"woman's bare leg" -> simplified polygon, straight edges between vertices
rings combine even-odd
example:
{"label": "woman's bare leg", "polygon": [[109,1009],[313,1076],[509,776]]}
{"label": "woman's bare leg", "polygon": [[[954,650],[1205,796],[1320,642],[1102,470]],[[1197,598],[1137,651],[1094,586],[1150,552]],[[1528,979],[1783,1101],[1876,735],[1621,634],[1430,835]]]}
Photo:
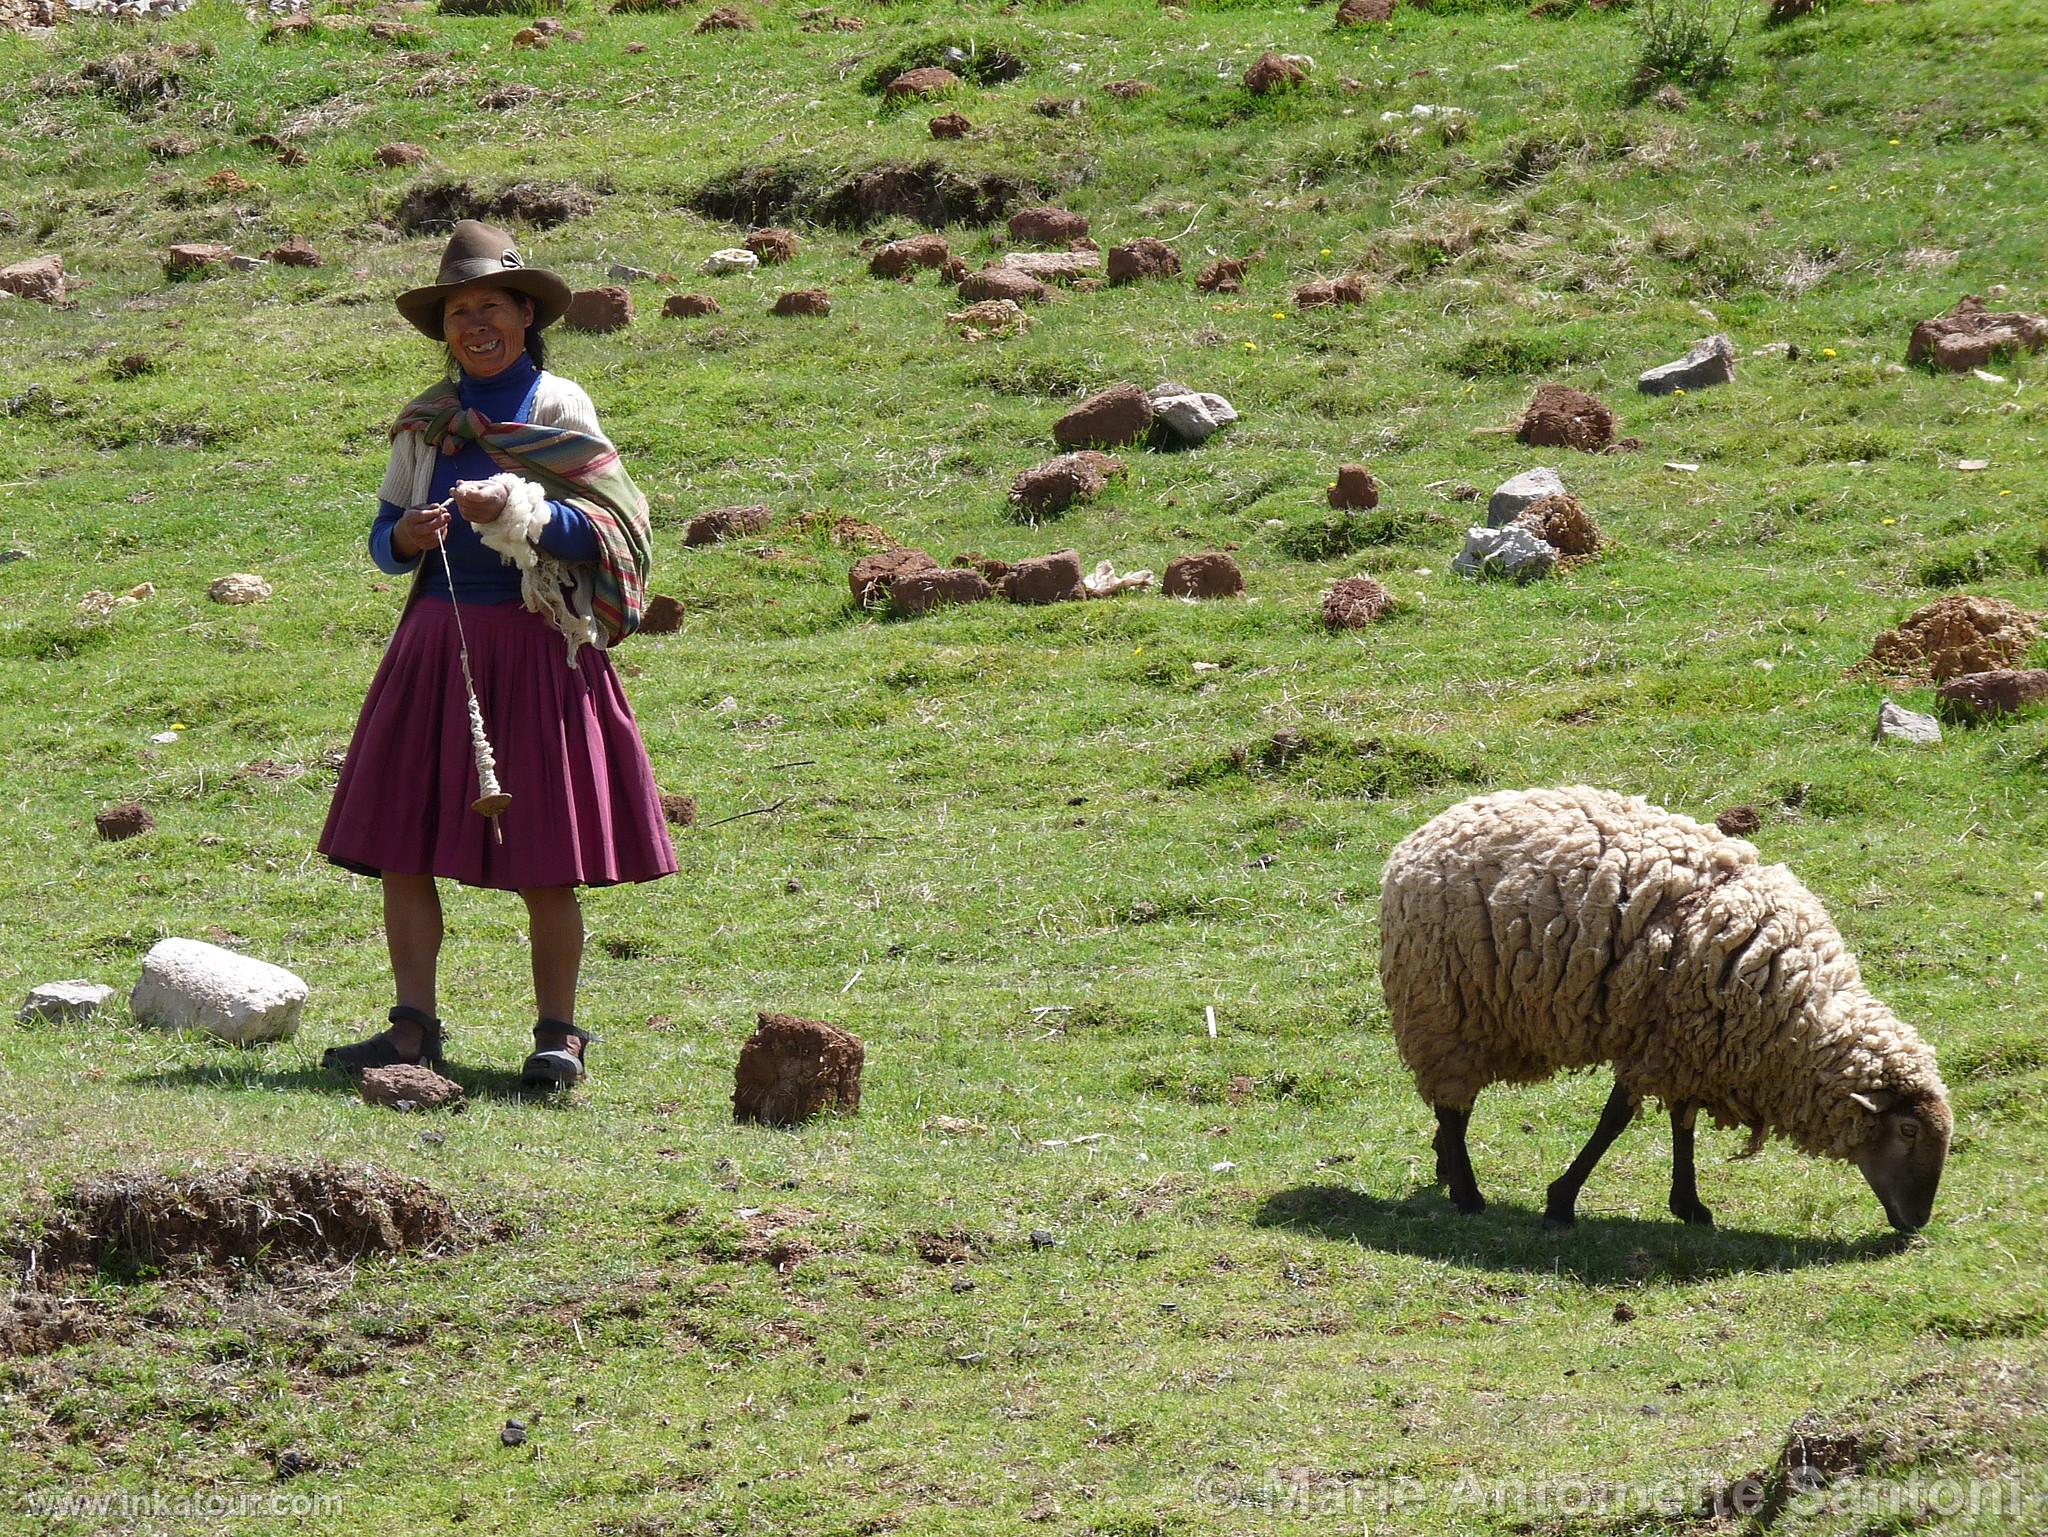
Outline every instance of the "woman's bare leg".
{"label": "woman's bare leg", "polygon": [[[436,884],[432,876],[387,874],[382,877],[384,922],[398,1005],[419,1010],[429,1018],[437,1017],[437,962],[443,939],[443,917]],[[418,1052],[423,1034],[417,1024],[399,1021],[389,1027],[400,1051]]]}
{"label": "woman's bare leg", "polygon": [[[537,1011],[540,1018],[573,1024],[577,986],[585,935],[577,892],[574,887],[527,889],[520,893],[527,906],[530,920],[533,973]],[[567,1043],[569,1049],[581,1054],[573,1037]]]}

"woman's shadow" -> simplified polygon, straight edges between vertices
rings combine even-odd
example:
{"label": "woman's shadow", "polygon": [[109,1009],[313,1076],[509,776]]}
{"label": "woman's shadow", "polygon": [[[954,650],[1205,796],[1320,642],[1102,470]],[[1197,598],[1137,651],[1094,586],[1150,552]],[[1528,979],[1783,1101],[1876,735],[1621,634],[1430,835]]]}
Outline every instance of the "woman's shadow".
{"label": "woman's shadow", "polygon": [[1889,1231],[1856,1239],[1796,1238],[1751,1229],[1688,1226],[1674,1220],[1581,1214],[1574,1228],[1546,1231],[1537,1210],[1511,1203],[1493,1203],[1478,1217],[1458,1213],[1434,1186],[1419,1186],[1401,1198],[1389,1199],[1334,1185],[1303,1185],[1269,1195],[1252,1219],[1254,1226],[1291,1229],[1387,1252],[1411,1255],[1491,1270],[1570,1275],[1588,1284],[1624,1284],[1656,1279],[1696,1280],[1742,1272],[1784,1270],[1873,1259],[1892,1253],[1911,1240]]}
{"label": "woman's shadow", "polygon": [[[312,1063],[276,1066],[260,1055],[238,1051],[234,1056],[131,1075],[126,1082],[140,1087],[253,1089],[360,1098],[359,1080]],[[523,1088],[518,1070],[450,1063],[445,1074],[463,1087],[466,1099],[538,1106],[561,1106],[572,1098],[558,1091]]]}

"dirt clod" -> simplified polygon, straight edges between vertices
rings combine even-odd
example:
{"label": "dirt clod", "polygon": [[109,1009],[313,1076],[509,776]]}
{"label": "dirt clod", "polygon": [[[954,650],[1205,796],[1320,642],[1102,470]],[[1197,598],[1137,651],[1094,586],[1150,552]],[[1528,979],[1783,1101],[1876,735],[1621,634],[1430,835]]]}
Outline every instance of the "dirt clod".
{"label": "dirt clod", "polygon": [[908,617],[920,615],[938,607],[986,601],[992,594],[990,583],[976,570],[954,567],[910,572],[899,576],[891,586],[891,606],[897,614]]}
{"label": "dirt clod", "polygon": [[1127,473],[1120,460],[1093,450],[1083,450],[1059,456],[1041,465],[1022,471],[1014,481],[1008,497],[1012,504],[1032,519],[1058,514],[1078,502],[1085,503],[1101,493],[1110,479]]}
{"label": "dirt clod", "polygon": [[1014,604],[1035,605],[1066,601],[1084,601],[1087,595],[1078,552],[1071,549],[1015,563],[1001,579],[1002,595]]}
{"label": "dirt clod", "polygon": [[1161,590],[1165,595],[1203,599],[1241,596],[1245,590],[1243,575],[1234,557],[1226,552],[1214,551],[1177,557],[1168,564],[1163,576]]}
{"label": "dirt clod", "polygon": [[1116,99],[1127,102],[1141,99],[1154,93],[1157,89],[1152,83],[1141,79],[1130,79],[1111,82],[1104,87],[1105,91]]}
{"label": "dirt clod", "polygon": [[1981,296],[1969,295],[1960,300],[1949,314],[1924,321],[1914,327],[1907,354],[1908,363],[1927,363],[1941,371],[1962,372],[1985,367],[2000,353],[2038,352],[2048,345],[2048,315],[1988,311]]}
{"label": "dirt clod", "polygon": [[1107,257],[1108,281],[1114,286],[1150,279],[1165,279],[1179,276],[1181,269],[1179,258],[1169,245],[1155,238],[1145,237],[1128,244],[1112,248]]}
{"label": "dirt clod", "polygon": [[318,252],[303,235],[293,235],[267,253],[264,259],[278,265],[306,268],[320,268],[325,262]]}
{"label": "dirt clod", "polygon": [[1204,267],[1196,278],[1196,287],[1203,292],[1239,293],[1243,291],[1243,281],[1249,265],[1249,258],[1220,258]]}
{"label": "dirt clod", "polygon": [[598,288],[575,291],[563,317],[564,323],[570,329],[599,334],[608,334],[625,328],[631,323],[633,311],[632,293],[621,285],[607,285]]}
{"label": "dirt clod", "polygon": [[1334,510],[1367,510],[1378,507],[1381,487],[1375,476],[1366,467],[1359,465],[1342,465],[1339,469],[1335,483],[1329,489],[1327,497],[1328,505]]}
{"label": "dirt clod", "polygon": [[125,1277],[147,1271],[184,1272],[203,1270],[263,1272],[295,1263],[338,1264],[453,1242],[474,1234],[446,1197],[425,1183],[366,1166],[264,1161],[193,1175],[122,1171],[87,1180],[56,1200],[33,1243],[39,1271],[54,1276],[96,1269]]}
{"label": "dirt clod", "polygon": [[359,1090],[365,1102],[402,1111],[421,1111],[439,1109],[461,1110],[465,1105],[465,1093],[461,1085],[424,1066],[400,1064],[364,1070]]}
{"label": "dirt clod", "polygon": [[1539,386],[1515,433],[1521,442],[1534,446],[1567,446],[1586,452],[1599,452],[1615,442],[1617,422],[1611,410],[1594,396],[1566,386],[1547,384]]}
{"label": "dirt clod", "polygon": [[641,620],[637,633],[649,636],[672,634],[681,627],[685,614],[685,609],[681,602],[672,596],[664,594],[649,595],[642,611]]}
{"label": "dirt clod", "polygon": [[1324,598],[1321,609],[1323,623],[1331,629],[1362,629],[1382,618],[1390,609],[1392,600],[1382,585],[1370,577],[1361,575],[1338,580]]}
{"label": "dirt clod", "polygon": [[1953,594],[1927,604],[1876,638],[1869,654],[1852,672],[1933,682],[2015,666],[2041,631],[2041,618],[2006,600]]}
{"label": "dirt clod", "polygon": [[773,508],[760,504],[713,508],[692,519],[685,529],[683,541],[686,546],[701,546],[715,543],[728,538],[761,533],[768,528],[773,519]]}
{"label": "dirt clod", "polygon": [[1756,808],[1746,803],[1726,808],[1717,814],[1713,822],[1720,832],[1733,837],[1746,837],[1761,829],[1761,817]]}
{"label": "dirt clod", "polygon": [[1088,235],[1090,226],[1087,217],[1055,207],[1039,206],[1020,210],[1010,217],[1006,225],[1012,242],[1053,246],[1064,246],[1074,240]]}
{"label": "dirt clod", "polygon": [[1390,20],[1396,7],[1396,0],[1342,0],[1335,17],[1336,24],[1341,26],[1358,25],[1386,22]]}
{"label": "dirt clod", "polygon": [[1263,54],[1244,72],[1243,83],[1254,95],[1262,95],[1304,84],[1309,76],[1305,64],[1292,57],[1269,51]]}
{"label": "dirt clod", "polygon": [[121,841],[153,831],[156,825],[152,812],[139,803],[125,803],[101,810],[94,818],[95,828],[102,839],[109,841]]}
{"label": "dirt clod", "polygon": [[699,35],[717,31],[757,31],[759,24],[752,17],[731,6],[721,6],[708,13],[700,19],[692,30]]}
{"label": "dirt clod", "polygon": [[1515,524],[1525,528],[1567,557],[1582,557],[1597,553],[1601,540],[1598,528],[1577,498],[1569,494],[1545,497],[1531,505],[1515,518]]}
{"label": "dirt clod", "polygon": [[1149,433],[1155,417],[1154,407],[1145,390],[1133,384],[1121,383],[1088,398],[1061,417],[1054,425],[1053,436],[1061,447],[1071,449],[1095,446],[1116,447],[1139,442]]}
{"label": "dirt clod", "polygon": [[735,1072],[734,1120],[778,1126],[799,1125],[830,1109],[849,1114],[858,1110],[865,1053],[863,1043],[853,1034],[828,1023],[761,1011],[756,1030],[743,1045]]}
{"label": "dirt clod", "polygon": [[751,252],[765,265],[775,265],[789,262],[794,259],[800,244],[799,238],[793,230],[782,227],[765,227],[750,231],[743,241],[744,248]]}
{"label": "dirt clod", "polygon": [[849,574],[849,584],[854,601],[864,607],[878,607],[888,602],[893,584],[898,578],[911,572],[934,569],[938,563],[924,550],[906,547],[881,550],[864,556],[855,562]]}
{"label": "dirt clod", "polygon": [[687,827],[695,826],[698,819],[698,807],[694,796],[681,793],[665,792],[660,795],[660,803],[665,822],[670,826]]}
{"label": "dirt clod", "polygon": [[664,318],[693,318],[720,313],[720,307],[713,296],[699,294],[670,295],[665,301],[662,313]]}
{"label": "dirt clod", "polygon": [[885,101],[896,101],[925,98],[945,93],[962,85],[961,77],[950,70],[940,66],[926,66],[907,71],[897,76],[888,83],[884,91]]}
{"label": "dirt clod", "polygon": [[389,169],[399,169],[419,164],[427,158],[427,152],[423,147],[409,142],[399,141],[380,146],[374,153],[373,157],[380,166]]}
{"label": "dirt clod", "polygon": [[934,140],[951,140],[963,138],[972,131],[973,124],[961,113],[955,111],[936,116],[929,120],[928,130]]}
{"label": "dirt clod", "polygon": [[882,245],[871,255],[869,267],[871,274],[880,277],[908,280],[917,268],[943,268],[952,255],[945,236],[935,233],[926,233]]}
{"label": "dirt clod", "polygon": [[768,312],[772,315],[782,317],[827,317],[831,311],[831,300],[826,290],[813,288],[788,291],[778,296]]}
{"label": "dirt clod", "polygon": [[1368,292],[1362,279],[1351,274],[1334,279],[1312,281],[1299,287],[1293,296],[1297,307],[1304,309],[1329,306],[1342,306],[1362,304],[1367,301]]}
{"label": "dirt clod", "polygon": [[967,275],[959,282],[959,292],[963,299],[976,302],[1008,300],[1014,303],[1040,303],[1048,297],[1048,290],[1043,283],[1023,272],[1000,265],[985,268]]}
{"label": "dirt clod", "polygon": [[1939,686],[1938,697],[1942,713],[1952,720],[1964,723],[1975,723],[2013,712],[2048,699],[2048,670],[2004,668],[1952,677]]}

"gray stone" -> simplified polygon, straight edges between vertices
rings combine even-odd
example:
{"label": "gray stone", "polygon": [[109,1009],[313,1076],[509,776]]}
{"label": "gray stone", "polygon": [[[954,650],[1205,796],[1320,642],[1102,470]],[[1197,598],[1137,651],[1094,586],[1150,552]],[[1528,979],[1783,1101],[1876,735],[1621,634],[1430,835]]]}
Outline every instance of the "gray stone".
{"label": "gray stone", "polygon": [[66,980],[39,985],[31,990],[18,1014],[18,1019],[25,1023],[39,1020],[56,1023],[78,1022],[94,1017],[114,993],[113,988],[84,980]]}
{"label": "gray stone", "polygon": [[657,275],[648,270],[614,262],[608,269],[607,276],[609,281],[616,283],[653,280]]}
{"label": "gray stone", "polygon": [[1553,569],[1558,558],[1558,551],[1525,527],[1513,525],[1501,528],[1469,527],[1465,548],[1452,562],[1452,569],[1460,575],[1474,578],[1496,571],[1524,582],[1546,575]]}
{"label": "gray stone", "polygon": [[1881,743],[1888,739],[1919,745],[1938,745],[1943,738],[1939,722],[1932,716],[1903,709],[1887,697],[1882,701],[1873,741]]}
{"label": "gray stone", "polygon": [[291,1038],[297,1032],[308,991],[305,981],[285,969],[203,942],[172,937],[159,942],[144,957],[142,975],[130,998],[130,1011],[137,1022],[180,1031],[202,1030],[238,1046]]}
{"label": "gray stone", "polygon": [[1499,528],[1511,522],[1534,504],[1549,497],[1567,494],[1557,470],[1540,467],[1516,476],[1501,484],[1488,500],[1487,527]]}
{"label": "gray stone", "polygon": [[1637,378],[1640,392],[1653,395],[1667,395],[1680,390],[1692,390],[1733,382],[1736,370],[1735,351],[1731,340],[1726,334],[1715,334],[1699,341],[1684,358],[1645,371]]}
{"label": "gray stone", "polygon": [[1164,381],[1148,392],[1156,418],[1162,421],[1183,441],[1191,445],[1200,444],[1225,425],[1238,419],[1237,410],[1223,397],[1213,393],[1196,391],[1174,381]]}

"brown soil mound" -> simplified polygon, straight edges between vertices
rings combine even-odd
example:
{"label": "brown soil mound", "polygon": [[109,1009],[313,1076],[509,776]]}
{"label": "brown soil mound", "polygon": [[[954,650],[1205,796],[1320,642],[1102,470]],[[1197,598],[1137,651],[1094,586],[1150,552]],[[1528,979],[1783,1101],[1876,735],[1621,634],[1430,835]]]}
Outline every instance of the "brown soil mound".
{"label": "brown soil mound", "polygon": [[889,82],[884,91],[885,100],[894,101],[912,98],[922,98],[940,94],[958,87],[962,82],[960,77],[950,70],[939,66],[927,66],[904,72]]}
{"label": "brown soil mound", "polygon": [[1331,280],[1316,280],[1297,288],[1294,297],[1298,308],[1363,304],[1368,296],[1363,281],[1355,276],[1346,276]]}
{"label": "brown soil mound", "polygon": [[1396,6],[1396,0],[1342,0],[1335,17],[1337,25],[1360,25],[1390,21]]}
{"label": "brown soil mound", "polygon": [[849,585],[854,601],[865,607],[876,607],[888,602],[895,579],[912,572],[937,568],[937,562],[925,551],[913,548],[891,548],[863,556],[853,566],[849,574]]}
{"label": "brown soil mound", "polygon": [[277,265],[310,268],[318,268],[324,265],[323,259],[304,235],[293,235],[267,253],[265,259]]}
{"label": "brown soil mound", "polygon": [[1596,554],[1602,540],[1597,527],[1576,496],[1565,494],[1543,498],[1525,509],[1514,521],[1569,558]]}
{"label": "brown soil mound", "polygon": [[362,1076],[360,1091],[365,1102],[402,1111],[429,1110],[443,1108],[458,1111],[465,1107],[465,1092],[460,1084],[424,1066],[399,1064],[385,1067],[367,1069]]}
{"label": "brown soil mound", "polygon": [[1088,235],[1090,226],[1087,217],[1062,209],[1042,206],[1020,210],[1009,218],[1007,228],[1011,240],[1016,242],[1060,246]]}
{"label": "brown soil mound", "polygon": [[1954,677],[1940,684],[1938,695],[1941,712],[1956,722],[1972,723],[2011,713],[2048,699],[2048,669],[1997,669]]}
{"label": "brown soil mound", "polygon": [[650,596],[643,609],[637,633],[647,636],[657,636],[675,633],[681,626],[685,616],[685,610],[681,602],[672,596],[663,594]]}
{"label": "brown soil mound", "polygon": [[1128,445],[1144,438],[1152,427],[1155,411],[1146,391],[1133,384],[1117,384],[1083,401],[1055,422],[1053,436],[1061,448],[1073,449],[1100,445],[1112,447]]}
{"label": "brown soil mound", "polygon": [[693,518],[685,528],[683,543],[692,547],[712,544],[728,538],[761,533],[768,528],[773,519],[773,509],[765,505],[753,504],[712,509]]}
{"label": "brown soil mound", "polygon": [[751,17],[733,7],[721,6],[705,15],[693,28],[694,33],[703,34],[721,30],[744,31],[758,31],[758,23]]}
{"label": "brown soil mound", "polygon": [[953,567],[976,571],[993,587],[999,587],[1012,568],[1011,564],[975,551],[958,553],[950,563]]}
{"label": "brown soil mound", "polygon": [[906,617],[920,615],[942,606],[982,602],[993,596],[989,582],[978,571],[957,567],[909,572],[899,576],[891,586],[890,599],[895,612]]}
{"label": "brown soil mound", "polygon": [[1245,72],[1243,83],[1252,93],[1261,95],[1305,83],[1307,79],[1307,69],[1293,59],[1273,52],[1265,52]]}
{"label": "brown soil mound", "polygon": [[917,268],[943,268],[952,255],[945,235],[926,233],[885,244],[876,250],[870,258],[870,273],[875,276],[907,280]]}
{"label": "brown soil mound", "polygon": [[963,139],[972,129],[972,123],[962,114],[956,111],[933,117],[927,125],[932,138],[939,140]]}
{"label": "brown soil mound", "polygon": [[743,1044],[735,1074],[734,1119],[777,1126],[798,1125],[829,1109],[849,1114],[859,1109],[865,1048],[855,1035],[828,1023],[761,1011],[755,1033]]}
{"label": "brown soil mound", "polygon": [[624,328],[631,323],[633,310],[632,296],[629,290],[620,285],[607,285],[592,289],[575,291],[563,316],[563,323],[570,329],[606,335]]}
{"label": "brown soil mound", "polygon": [[828,293],[821,289],[803,289],[782,293],[771,307],[770,315],[786,317],[829,317],[831,307]]}
{"label": "brown soil mound", "polygon": [[660,803],[665,822],[672,826],[687,827],[694,826],[698,818],[698,807],[694,796],[681,793],[665,792],[660,795]]}
{"label": "brown soil mound", "polygon": [[1867,656],[1852,672],[1935,681],[2015,666],[2040,631],[2041,618],[2004,599],[1949,595],[1915,611],[1893,629],[1880,633]]}
{"label": "brown soil mound", "polygon": [[765,265],[781,264],[793,260],[799,245],[799,238],[793,230],[780,227],[754,229],[744,238],[743,245]]}
{"label": "brown soil mound", "polygon": [[74,1304],[33,1294],[18,1294],[0,1306],[0,1358],[44,1354],[85,1339],[93,1332],[91,1316]]}
{"label": "brown soil mound", "polygon": [[50,1276],[97,1269],[124,1276],[149,1271],[216,1270],[258,1272],[296,1262],[332,1264],[406,1252],[475,1236],[447,1198],[430,1186],[368,1166],[353,1167],[323,1161],[300,1164],[262,1162],[196,1175],[120,1172],[87,1181],[58,1199],[35,1239],[15,1247],[35,1249],[37,1268]]}
{"label": "brown soil mound", "polygon": [[1391,609],[1392,598],[1378,582],[1368,576],[1356,576],[1337,581],[1324,599],[1321,612],[1324,624],[1333,629],[1350,629],[1363,628],[1384,616]]}
{"label": "brown soil mound", "polygon": [[714,297],[698,294],[682,294],[669,296],[665,301],[662,313],[664,318],[691,318],[720,313],[720,307]]}
{"label": "brown soil mound", "polygon": [[101,811],[95,815],[95,827],[100,837],[109,841],[120,841],[152,831],[156,826],[154,818],[147,808],[138,803],[125,803]]}
{"label": "brown soil mound", "polygon": [[1221,258],[1202,268],[1196,280],[1196,285],[1202,292],[1242,293],[1243,280],[1249,265],[1248,259]]}
{"label": "brown soil mound", "polygon": [[1104,88],[1106,92],[1121,101],[1130,101],[1137,100],[1154,93],[1157,89],[1152,83],[1139,79],[1128,79],[1109,83]]}
{"label": "brown soil mound", "polygon": [[1002,266],[993,266],[967,275],[959,282],[959,291],[963,299],[976,302],[1004,299],[1019,303],[1044,301],[1048,292],[1046,286],[1026,273]]}
{"label": "brown soil mound", "polygon": [[1342,465],[1339,469],[1336,481],[1328,491],[1328,504],[1334,511],[1375,509],[1379,503],[1381,487],[1375,476],[1362,465]]}
{"label": "brown soil mound", "polygon": [[1908,363],[1930,362],[1936,368],[1957,373],[1984,367],[1999,353],[2037,352],[2048,346],[2048,316],[2015,312],[1988,312],[1981,297],[1971,294],[1963,298],[1949,314],[1920,322],[1910,336]]}
{"label": "brown soil mound", "polygon": [[1724,809],[1714,819],[1717,829],[1728,836],[1746,837],[1761,829],[1761,816],[1753,806],[1743,804]]}
{"label": "brown soil mound", "polygon": [[1078,552],[1070,549],[1046,556],[1018,562],[1002,577],[1001,589],[1004,596],[1013,603],[1032,605],[1066,601],[1083,601],[1087,597]]}
{"label": "brown soil mound", "polygon": [[1181,271],[1180,259],[1168,244],[1155,238],[1144,237],[1129,244],[1113,248],[1108,254],[1107,269],[1109,283],[1113,286],[1145,280],[1177,277]]}
{"label": "brown soil mound", "polygon": [[1203,599],[1239,596],[1246,590],[1242,573],[1234,557],[1224,552],[1207,552],[1177,557],[1168,564],[1162,580],[1162,592],[1168,596],[1181,596]]}
{"label": "brown soil mound", "polygon": [[1087,502],[1102,492],[1110,478],[1125,475],[1125,466],[1113,457],[1090,449],[1064,455],[1019,473],[1008,495],[1011,503],[1033,518],[1060,513],[1077,502]]}
{"label": "brown soil mound", "polygon": [[1532,446],[1566,446],[1586,452],[1599,452],[1615,442],[1617,422],[1611,410],[1597,398],[1582,391],[1555,384],[1540,385],[1517,430],[1517,439]]}
{"label": "brown soil mound", "polygon": [[427,159],[427,152],[423,147],[407,142],[399,141],[380,146],[374,153],[373,157],[383,168],[396,169],[415,165]]}

